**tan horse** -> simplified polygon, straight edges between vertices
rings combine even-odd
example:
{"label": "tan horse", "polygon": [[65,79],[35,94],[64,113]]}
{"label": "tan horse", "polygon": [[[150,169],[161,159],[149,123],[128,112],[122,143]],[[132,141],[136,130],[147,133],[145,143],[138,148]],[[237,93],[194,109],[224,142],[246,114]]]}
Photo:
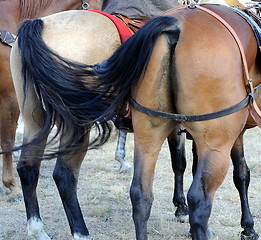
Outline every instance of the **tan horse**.
{"label": "tan horse", "polygon": [[[6,1],[0,1],[0,13],[1,17],[0,24],[0,30],[4,30],[8,31],[12,34],[16,34],[20,22],[26,19],[45,16],[54,13],[71,9],[81,9],[82,4],[80,0],[66,0],[68,1],[60,0],[55,1],[49,0],[16,0],[10,1],[4,0]],[[15,135],[19,111],[17,102],[10,71],[9,63],[10,47],[6,44],[0,44],[0,77],[1,81],[0,88],[0,107],[1,105],[0,124],[1,147],[3,151],[14,146]],[[2,183],[11,191],[9,196],[10,200],[15,198],[21,191],[17,185],[14,178],[12,163],[12,152],[8,152],[3,155]],[[89,1],[89,7],[93,9],[101,9],[101,1],[93,1]],[[7,32],[1,32],[1,38],[5,38]]]}
{"label": "tan horse", "polygon": [[[45,29],[43,37],[50,47],[55,49],[57,53],[64,57],[73,59],[78,62],[86,62],[93,64],[101,61],[109,57],[120,46],[121,42],[117,29],[110,19],[102,15],[93,12],[83,11],[70,11],[59,13],[43,18]],[[57,159],[57,163],[54,172],[54,178],[58,188],[70,224],[71,232],[75,239],[89,239],[89,233],[85,225],[77,198],[76,192],[78,177],[80,166],[85,155],[85,151],[78,151],[72,155],[62,156]],[[20,160],[18,164],[18,170],[21,180],[26,207],[28,222],[28,234],[33,236],[37,239],[50,239],[42,228],[42,226],[36,193],[36,187],[39,171],[40,163],[39,159],[43,153],[43,149],[33,148],[28,151],[22,151]],[[29,84],[26,91],[30,92],[23,107],[24,94],[23,90],[23,83],[21,73],[21,68],[20,58],[17,54],[18,47],[16,43],[12,49],[11,58],[12,64],[18,64],[16,68],[12,68],[13,76],[16,80],[18,76],[20,80],[14,82],[16,91],[24,122],[25,127],[24,132],[24,143],[30,142],[36,134],[42,131],[44,111],[34,90],[34,86]],[[88,147],[88,131],[79,144],[85,149]],[[61,135],[61,143],[70,135],[67,131],[66,135]],[[31,179],[29,185],[22,183],[27,182],[29,175]],[[41,30],[41,26],[36,26],[37,29]],[[47,140],[44,138],[42,144]],[[47,137],[46,133],[43,134]]]}
{"label": "tan horse", "polygon": [[[25,23],[21,31],[20,45],[21,57],[16,43],[13,49],[11,63],[14,81],[19,103],[25,120],[25,132],[24,145],[32,141],[37,147],[23,149],[18,169],[23,187],[28,220],[29,230],[35,229],[35,224],[42,226],[35,190],[39,172],[40,160],[44,150],[39,148],[39,144],[44,145],[51,125],[56,122],[58,126],[58,131],[62,129],[60,151],[55,170],[54,175],[69,221],[72,233],[76,238],[80,236],[84,239],[88,239],[89,233],[83,221],[76,194],[76,189],[79,169],[88,144],[89,124],[99,121],[102,125],[100,139],[102,143],[107,139],[109,133],[102,134],[108,127],[104,121],[110,119],[120,108],[122,101],[112,104],[112,109],[106,110],[110,105],[108,101],[100,103],[98,93],[103,89],[97,87],[93,73],[78,65],[62,59],[59,55],[80,62],[96,63],[103,58],[112,54],[120,43],[118,34],[112,23],[96,13],[70,12],[57,14],[43,19],[44,23],[43,40],[57,53],[52,53],[41,40],[43,25],[41,21],[37,20]],[[115,64],[112,68],[118,73],[105,80],[105,88],[113,92],[120,86],[131,77],[130,86],[124,86],[122,91],[118,91],[116,95],[125,99],[130,91],[130,87],[134,86],[133,95],[137,101],[147,106],[162,110],[174,111],[176,107],[186,102],[186,99],[173,105],[170,99],[174,100],[170,94],[175,94],[175,83],[170,90],[170,82],[178,81],[178,86],[182,86],[183,82],[176,77],[184,71],[181,65],[173,72],[169,66],[169,46],[175,46],[175,33],[181,31],[172,21],[159,19],[159,25],[162,20],[161,30],[157,28],[156,19],[140,33],[123,45],[113,58],[95,68],[96,73],[106,69],[101,78],[106,77],[106,72],[110,73],[110,63]],[[189,193],[189,203],[193,210],[193,202],[200,196],[195,196],[194,187],[202,177],[211,178],[216,174],[215,182],[203,182],[197,192],[204,190],[207,194],[207,210],[202,212],[206,220],[201,223],[199,230],[197,223],[193,225],[193,214],[197,214],[196,210],[190,212],[192,232],[199,231],[200,236],[206,237],[206,223],[210,212],[213,194],[225,175],[228,164],[230,149],[243,128],[248,114],[248,110],[244,109],[238,112],[222,118],[205,122],[191,123],[183,123],[187,129],[195,139],[197,146],[199,158],[199,165],[195,171],[195,178]],[[146,239],[146,222],[149,215],[152,198],[151,186],[153,181],[155,162],[162,142],[177,125],[174,121],[162,120],[157,117],[149,117],[133,109],[132,114],[135,131],[135,171],[131,194],[134,208],[134,217],[138,239]],[[219,83],[207,75],[202,81],[206,83],[211,80],[219,89],[210,103],[200,99],[204,104],[200,107],[193,101],[183,108],[177,108],[178,112],[194,114],[217,110],[234,104],[246,95],[241,74],[235,81],[239,93],[236,97],[234,93],[227,96],[226,91],[234,87],[223,75]],[[144,67],[135,54],[140,53],[140,57],[146,62],[150,59],[144,52],[150,53],[150,48],[156,41],[162,30],[168,32],[160,37],[156,45],[144,78],[140,80],[138,89],[134,84]],[[37,59],[28,64],[25,53],[31,49],[27,47],[26,41],[34,42],[34,51],[27,54],[33,58]],[[188,9],[188,16],[195,14],[207,21],[197,10]],[[36,238],[44,237],[48,239],[42,228],[38,228]],[[180,53],[176,55],[184,40],[181,39],[175,51],[175,58],[184,56]],[[117,74],[121,75],[119,80],[106,87]],[[238,52],[233,44],[236,62],[240,65]],[[191,78],[192,90],[196,86],[200,87],[197,81]],[[67,48],[68,44],[77,46],[81,46],[80,50]],[[140,40],[146,37],[153,39],[152,44],[148,44],[145,40]],[[200,72],[209,71],[208,66],[203,64]],[[70,32],[75,32],[76,38],[67,38]],[[23,91],[23,76],[26,80],[26,92]],[[102,39],[97,32],[107,32]],[[189,91],[189,97],[196,98],[194,92]],[[140,196],[142,205],[136,205],[136,201]],[[79,24],[85,21],[90,22],[92,26]],[[219,97],[223,99],[222,93],[226,95],[225,101],[218,101]],[[231,13],[241,24],[243,20]],[[182,62],[194,59],[186,56]],[[235,124],[231,124],[231,119],[239,119]],[[205,135],[197,129],[199,125],[204,131]],[[226,129],[230,135],[228,139],[222,139],[227,134]],[[101,96],[107,100],[107,91]],[[185,25],[191,21],[182,19]],[[199,52],[202,62],[207,55],[202,56]],[[85,77],[89,73],[91,77],[86,81]],[[256,42],[250,34],[251,43]],[[182,32],[182,36],[188,36],[187,32]],[[248,32],[251,32],[247,26],[243,24]],[[212,188],[208,193],[208,183]],[[39,133],[41,138],[34,140]],[[203,174],[210,171],[210,176]],[[59,65],[55,59],[62,61]],[[164,62],[160,62],[164,54]],[[158,75],[153,75],[159,69]],[[221,135],[217,130],[223,130]],[[219,30],[224,31],[218,24]],[[54,32],[58,33],[54,39]],[[140,128],[139,121],[144,128]],[[220,156],[225,158],[222,162]],[[210,166],[220,167],[215,169]],[[105,102],[105,113],[103,108]],[[22,72],[22,63],[24,67]],[[183,76],[184,81],[188,84]]]}

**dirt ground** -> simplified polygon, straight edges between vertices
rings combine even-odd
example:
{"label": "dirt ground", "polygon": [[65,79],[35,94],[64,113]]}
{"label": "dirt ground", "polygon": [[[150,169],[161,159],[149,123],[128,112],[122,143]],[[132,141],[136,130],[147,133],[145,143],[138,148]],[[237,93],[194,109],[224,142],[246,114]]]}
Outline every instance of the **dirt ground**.
{"label": "dirt ground", "polygon": [[[86,222],[93,239],[98,240],[126,240],[135,239],[134,226],[132,221],[131,206],[129,195],[129,190],[132,174],[118,173],[118,164],[114,159],[116,144],[116,136],[101,149],[89,151],[83,164],[79,181],[78,190],[79,199]],[[148,226],[150,240],[169,240],[173,239],[182,240],[190,239],[188,233],[190,224],[177,222],[174,217],[174,207],[172,203],[173,181],[173,174],[171,170],[170,160],[167,144],[165,143],[160,154],[156,168],[157,176],[154,183],[154,194],[155,198]],[[241,214],[239,197],[236,189],[233,184],[232,175],[232,167],[231,165],[228,174],[224,182],[217,192],[215,197],[213,209],[209,222],[209,226],[215,234],[214,239],[227,240],[240,239],[240,220]],[[59,240],[72,239],[65,214],[56,188],[52,178],[52,172],[55,161],[43,161],[38,188],[40,208],[46,231],[52,239]],[[255,128],[245,133],[245,152],[248,165],[251,170],[251,181],[249,189],[249,200],[255,223],[255,230],[261,235],[261,129]],[[1,193],[0,198],[0,240],[28,240],[26,228],[26,216],[23,201],[13,202],[7,202],[8,198],[2,185],[0,184]],[[191,142],[187,140],[187,154],[188,166],[185,175],[185,190],[187,191],[192,180],[191,171]],[[133,136],[128,134],[127,157],[132,163],[133,151]],[[19,180],[16,173],[17,182]]]}

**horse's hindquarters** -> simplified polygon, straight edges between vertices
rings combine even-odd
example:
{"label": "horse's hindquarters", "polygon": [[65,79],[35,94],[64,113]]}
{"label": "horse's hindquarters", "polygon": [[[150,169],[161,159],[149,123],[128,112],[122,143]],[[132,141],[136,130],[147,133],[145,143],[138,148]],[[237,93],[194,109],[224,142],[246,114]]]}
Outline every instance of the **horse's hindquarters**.
{"label": "horse's hindquarters", "polygon": [[47,45],[53,49],[60,55],[71,60],[87,64],[93,64],[98,63],[110,57],[120,44],[120,38],[117,30],[113,22],[108,18],[100,14],[93,12],[82,10],[73,10],[55,14],[44,18],[44,26],[43,38]]}
{"label": "horse's hindquarters", "polygon": [[[179,113],[192,115],[209,113],[230,107],[238,103],[245,98],[247,94],[245,86],[246,82],[245,76],[242,70],[243,66],[241,55],[237,42],[232,34],[226,26],[213,16],[208,13],[196,8],[192,9],[188,8],[168,13],[180,20],[182,26],[182,30],[179,41],[175,50],[175,60],[174,64],[175,70],[176,82],[172,87],[177,99],[176,106]],[[256,42],[251,28],[244,19],[237,14],[222,6],[212,6],[206,5],[206,7],[219,14],[234,30],[237,34],[243,46],[247,61],[249,67],[253,65],[256,53]],[[192,131],[205,132],[207,127],[199,127],[213,125],[217,130],[222,131],[219,122],[224,122],[224,129],[234,129],[236,126],[230,123],[234,121],[238,123],[238,129],[235,131],[239,131],[244,123],[245,117],[238,117],[241,113],[237,113],[210,122],[190,123],[185,124]],[[229,127],[226,127],[227,123]]]}

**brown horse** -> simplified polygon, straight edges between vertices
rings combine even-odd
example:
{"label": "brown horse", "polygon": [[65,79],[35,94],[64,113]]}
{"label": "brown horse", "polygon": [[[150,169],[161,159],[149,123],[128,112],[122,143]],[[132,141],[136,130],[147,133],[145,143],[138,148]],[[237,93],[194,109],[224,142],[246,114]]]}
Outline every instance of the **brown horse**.
{"label": "brown horse", "polygon": [[[45,16],[54,13],[71,9],[81,9],[82,4],[80,0],[57,1],[47,0],[19,0],[9,1],[0,1],[0,12],[1,16],[0,25],[0,29],[16,35],[19,23],[25,19]],[[0,123],[1,147],[4,152],[14,146],[15,135],[19,111],[10,71],[9,63],[10,47],[6,44],[0,44],[0,76],[1,80],[0,91],[0,102],[1,106]],[[6,152],[3,156],[2,182],[10,191],[10,200],[20,194],[21,190],[17,185],[14,178],[12,163],[12,152]],[[93,9],[101,9],[101,1],[88,1],[90,6],[89,7]],[[6,32],[1,32],[1,38],[4,39],[6,35]]]}
{"label": "brown horse", "polygon": [[[43,40],[57,53],[50,52],[40,37],[43,29],[43,23],[39,20],[25,23],[20,33],[19,44],[22,60],[16,44],[12,52],[11,63],[14,81],[20,106],[25,122],[25,131],[24,144],[31,143],[36,144],[37,148],[24,148],[19,162],[18,169],[24,192],[29,228],[34,229],[33,223],[41,223],[35,190],[39,172],[40,161],[35,161],[43,155],[43,149],[39,148],[39,144],[44,145],[51,126],[56,122],[58,126],[58,130],[62,129],[60,149],[54,175],[70,224],[72,233],[75,237],[89,235],[82,218],[76,194],[76,189],[79,169],[88,144],[89,125],[99,121],[101,125],[99,139],[103,143],[108,137],[106,130],[108,126],[104,121],[117,114],[123,103],[122,100],[129,96],[130,88],[133,87],[133,95],[138,102],[156,109],[195,114],[214,111],[233,104],[246,95],[242,75],[237,72],[232,74],[241,76],[235,82],[239,95],[226,96],[225,102],[217,100],[231,88],[231,82],[227,81],[228,76],[219,76],[220,83],[216,83],[216,79],[203,74],[209,68],[203,64],[199,70],[205,83],[209,81],[219,87],[219,91],[209,103],[202,99],[203,104],[199,110],[194,92],[189,90],[190,96],[194,100],[181,109],[181,105],[185,100],[176,102],[179,96],[183,97],[183,93],[176,92],[176,83],[179,88],[188,84],[187,79],[182,76],[182,82],[179,75],[184,74],[182,66],[175,66],[175,72],[172,66],[174,59],[168,58],[174,49],[176,33],[182,32],[181,37],[190,35],[180,30],[175,19],[163,18],[156,19],[119,49],[114,56],[103,64],[95,66],[95,74],[76,64],[62,59],[58,54],[78,62],[99,62],[100,58],[111,55],[120,42],[114,26],[103,17],[91,12],[86,13],[74,11],[43,18],[44,24]],[[184,125],[196,141],[200,163],[195,171],[195,177],[189,195],[192,234],[198,232],[199,238],[206,235],[206,225],[214,192],[223,179],[227,169],[230,151],[234,142],[239,135],[245,123],[248,114],[248,110],[244,109],[238,112],[222,118],[210,121],[193,123],[185,122]],[[151,187],[154,173],[155,162],[162,142],[178,125],[175,121],[161,119],[157,117],[147,116],[132,109],[132,113],[135,133],[135,170],[131,193],[134,209],[134,217],[138,239],[146,239],[146,222],[148,218],[152,199]],[[105,93],[101,93],[103,102],[99,102],[99,92],[103,90],[103,84],[97,86],[93,76],[104,70],[100,77],[101,83],[111,63],[116,64],[112,68],[117,73],[105,81]],[[81,52],[76,49],[69,50],[66,46],[73,43],[65,41],[66,37],[73,29],[78,39],[71,39],[76,46],[81,46]],[[124,91],[118,90],[117,86],[123,84],[120,80],[107,87],[110,81],[119,74],[119,79],[130,80],[129,85],[123,87]],[[198,15],[206,21],[198,9],[180,10],[180,15]],[[240,24],[245,21],[230,11],[221,7],[213,7],[225,15],[229,12]],[[202,213],[198,213],[197,208],[205,204],[200,195],[194,195],[203,191],[207,193],[205,200],[208,204]],[[174,53],[175,63],[184,56],[180,53],[176,54],[184,40],[180,38]],[[140,73],[144,70],[144,61],[149,63],[146,73],[139,83],[137,88],[134,81],[138,81]],[[34,41],[34,57],[27,46],[26,41]],[[201,225],[192,222],[199,219],[192,214],[203,214]],[[195,88],[200,79],[190,80],[188,87]],[[250,43],[256,43],[245,22],[245,27],[249,34]],[[100,39],[97,33],[98,29],[109,32]],[[140,66],[131,60],[135,59],[139,63],[140,58],[135,56],[139,52],[143,62]],[[241,59],[235,46],[232,51],[236,59]],[[91,22],[91,26],[84,26],[77,24],[84,21]],[[29,64],[26,59],[28,55],[36,59]],[[156,46],[149,61],[151,48],[155,42]],[[230,121],[236,117],[240,120],[234,125]],[[152,67],[157,70],[159,68],[157,76],[151,71]],[[25,93],[23,89],[23,76],[26,80]],[[98,38],[100,42],[97,48],[93,48]],[[198,197],[200,205],[192,205]],[[40,228],[39,236],[47,236]],[[190,22],[183,18],[183,27]],[[58,32],[57,37],[54,42],[53,32]],[[225,140],[221,138],[227,134],[231,137]],[[205,55],[199,54],[201,60],[206,59]],[[117,101],[115,106],[114,90],[118,91],[115,96]],[[182,61],[194,59],[186,56]],[[194,186],[199,186],[199,191],[194,191]],[[222,130],[222,134],[217,134],[217,129]],[[167,32],[158,38],[162,31]],[[140,201],[140,205],[136,205],[136,200]],[[215,22],[220,30],[225,31]],[[122,59],[122,63],[118,62],[117,58]],[[224,163],[219,159],[224,156]],[[105,111],[102,105],[106,102]],[[77,148],[76,154],[71,152]],[[104,45],[108,46],[105,53]],[[138,126],[140,121],[143,129]],[[154,66],[154,61],[160,64]],[[40,138],[34,139],[40,133]],[[148,45],[147,40],[153,41]],[[224,83],[224,90],[220,85]],[[85,32],[92,33],[86,36]],[[242,63],[237,60],[238,66]],[[89,74],[91,78],[85,79]],[[110,95],[106,96],[109,89]],[[113,100],[107,101],[112,96]],[[118,102],[118,97],[123,98]]]}
{"label": "brown horse", "polygon": [[[245,130],[256,126],[256,123],[249,120],[245,127],[245,128],[237,139],[231,151],[231,157],[234,169],[233,176],[234,183],[239,193],[242,208],[241,225],[244,230],[242,233],[242,238],[253,239],[259,238],[253,228],[254,226],[253,218],[250,211],[248,201],[248,197],[247,193],[250,181],[250,171],[247,165],[244,154],[244,150],[243,137]],[[173,132],[168,138],[171,154],[173,172],[175,173],[175,181],[173,200],[174,205],[177,207],[175,214],[179,221],[184,221],[187,211],[187,206],[183,190],[183,175],[186,167],[185,150],[184,139],[181,134],[183,130],[177,132]],[[127,133],[120,132],[119,135],[115,158],[121,163],[120,167],[124,170],[129,170],[130,166],[128,162],[125,158],[125,145]],[[193,175],[195,174],[197,165],[197,155],[195,143],[193,141]],[[229,4],[233,2],[229,2],[206,0],[208,1],[198,1],[204,3],[216,3],[224,5]],[[244,6],[251,3],[249,2],[243,2]],[[188,135],[190,140],[191,136]]]}

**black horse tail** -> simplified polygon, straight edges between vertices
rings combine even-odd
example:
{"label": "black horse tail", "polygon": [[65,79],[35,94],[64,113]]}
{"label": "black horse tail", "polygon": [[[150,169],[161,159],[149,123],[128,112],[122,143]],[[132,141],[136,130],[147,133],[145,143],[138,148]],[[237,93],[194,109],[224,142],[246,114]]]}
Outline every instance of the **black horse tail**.
{"label": "black horse tail", "polygon": [[[97,135],[93,139],[91,143],[92,148],[98,147],[106,142],[110,135],[112,127],[108,122],[104,121],[100,123],[93,121],[96,116],[95,112],[100,108],[96,103],[95,98],[97,94],[85,87],[84,81],[88,81],[89,66],[81,64],[65,59],[57,54],[46,45],[42,38],[42,34],[44,27],[44,23],[41,19],[25,20],[21,25],[18,32],[18,45],[21,55],[22,69],[22,73],[24,81],[24,95],[26,99],[27,83],[32,83],[44,111],[44,121],[41,132],[30,142],[14,149],[17,150],[30,146],[30,147],[39,145],[42,141],[51,131],[56,123],[57,130],[55,135],[50,142],[56,138],[60,134],[66,136],[67,142],[60,143],[59,151],[55,150],[49,149],[49,153],[45,153],[45,158],[55,157],[58,155],[69,154],[76,151],[85,151],[87,146],[83,144],[90,128],[94,124],[97,128]],[[93,76],[89,83],[92,85],[94,81]]]}
{"label": "black horse tail", "polygon": [[32,81],[40,101],[45,109],[45,122],[41,132],[35,142],[40,142],[50,127],[50,122],[54,123],[58,123],[57,130],[57,135],[60,131],[64,134],[68,132],[72,133],[70,139],[59,152],[64,154],[81,147],[81,141],[90,127],[93,123],[98,129],[98,134],[90,144],[90,147],[98,147],[105,143],[108,139],[111,132],[111,128],[107,121],[110,120],[121,111],[122,106],[129,96],[132,87],[139,79],[145,71],[154,47],[160,34],[166,33],[170,36],[169,39],[175,39],[175,44],[178,40],[180,31],[178,21],[174,18],[166,16],[162,16],[153,19],[146,24],[120,47],[110,58],[100,64],[92,65],[86,65],[77,63],[63,58],[48,47],[42,39],[42,35],[44,24],[41,19],[27,20],[21,24],[18,34],[18,45],[20,50],[22,62],[22,72],[25,83],[24,88],[25,93],[27,81]]}

